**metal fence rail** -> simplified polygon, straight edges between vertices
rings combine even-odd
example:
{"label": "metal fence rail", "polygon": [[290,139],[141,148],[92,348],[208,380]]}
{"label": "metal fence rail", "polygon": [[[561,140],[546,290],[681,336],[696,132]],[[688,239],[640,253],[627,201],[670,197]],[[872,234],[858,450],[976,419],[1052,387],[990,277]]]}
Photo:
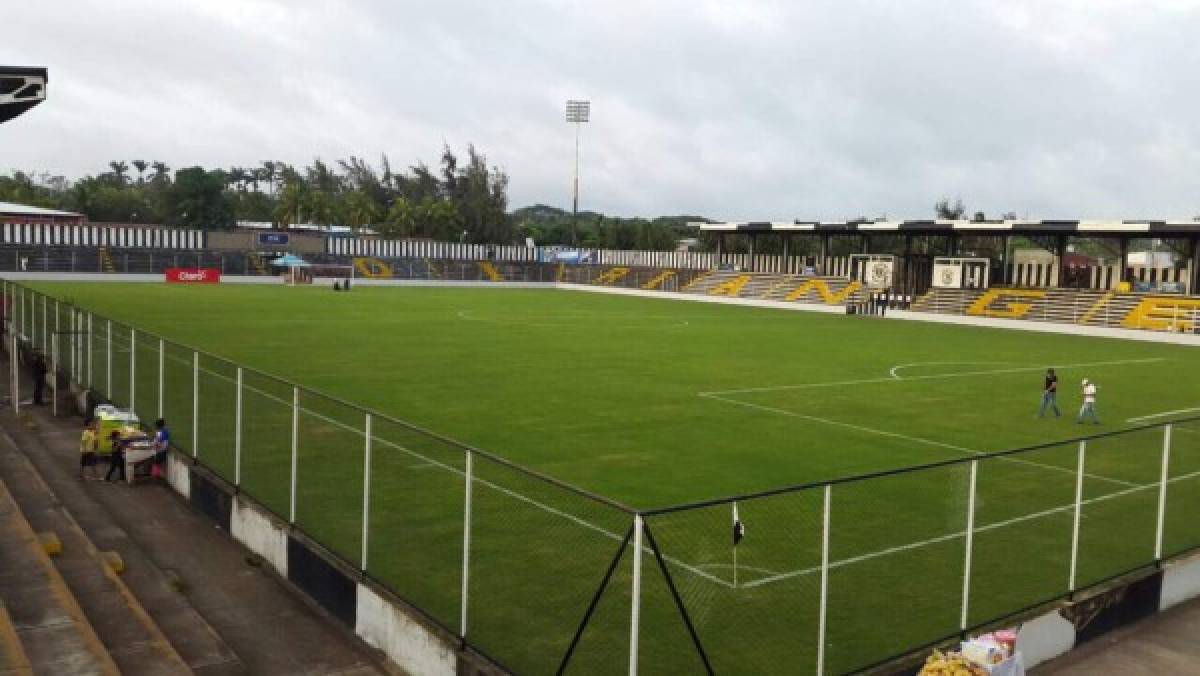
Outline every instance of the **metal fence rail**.
{"label": "metal fence rail", "polygon": [[[417,426],[101,316],[7,280],[2,292],[12,354],[40,350],[57,373],[148,420],[166,417],[178,449],[481,652],[517,673],[838,673],[863,669],[981,628],[1200,546],[1200,416],[1051,444],[652,510],[635,510]],[[745,527],[740,541],[733,536],[735,520]]]}

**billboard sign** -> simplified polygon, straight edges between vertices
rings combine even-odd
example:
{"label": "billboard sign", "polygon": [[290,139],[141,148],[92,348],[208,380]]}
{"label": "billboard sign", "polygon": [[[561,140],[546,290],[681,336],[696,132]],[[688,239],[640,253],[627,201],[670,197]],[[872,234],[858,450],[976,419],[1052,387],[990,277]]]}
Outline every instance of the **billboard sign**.
{"label": "billboard sign", "polygon": [[220,270],[215,268],[167,268],[165,274],[165,281],[169,283],[202,284],[214,284],[220,282]]}

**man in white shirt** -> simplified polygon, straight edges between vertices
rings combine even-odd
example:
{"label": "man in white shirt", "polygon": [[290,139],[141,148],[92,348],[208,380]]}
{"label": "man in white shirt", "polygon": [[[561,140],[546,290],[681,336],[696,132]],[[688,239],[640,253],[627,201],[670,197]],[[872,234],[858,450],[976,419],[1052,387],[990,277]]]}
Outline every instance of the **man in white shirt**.
{"label": "man in white shirt", "polygon": [[1076,420],[1077,423],[1083,424],[1085,416],[1090,418],[1093,424],[1100,424],[1096,411],[1095,406],[1096,395],[1097,389],[1096,385],[1085,378],[1082,382],[1083,403]]}

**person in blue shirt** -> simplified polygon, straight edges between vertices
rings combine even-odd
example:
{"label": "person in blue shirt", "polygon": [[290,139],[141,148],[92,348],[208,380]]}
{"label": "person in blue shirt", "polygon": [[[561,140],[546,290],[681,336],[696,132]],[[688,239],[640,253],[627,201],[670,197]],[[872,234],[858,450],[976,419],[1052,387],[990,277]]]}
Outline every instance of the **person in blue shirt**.
{"label": "person in blue shirt", "polygon": [[160,418],[155,421],[154,447],[155,451],[154,462],[159,472],[160,476],[165,475],[167,451],[170,443],[170,434],[164,419]]}

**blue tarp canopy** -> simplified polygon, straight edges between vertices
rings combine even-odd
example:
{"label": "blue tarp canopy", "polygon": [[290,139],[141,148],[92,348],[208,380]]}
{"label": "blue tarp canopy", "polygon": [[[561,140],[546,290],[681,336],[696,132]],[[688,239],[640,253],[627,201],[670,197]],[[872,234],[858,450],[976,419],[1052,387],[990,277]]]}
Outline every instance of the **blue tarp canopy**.
{"label": "blue tarp canopy", "polygon": [[291,254],[287,254],[275,259],[271,263],[272,266],[285,267],[308,267],[312,264],[299,257]]}

